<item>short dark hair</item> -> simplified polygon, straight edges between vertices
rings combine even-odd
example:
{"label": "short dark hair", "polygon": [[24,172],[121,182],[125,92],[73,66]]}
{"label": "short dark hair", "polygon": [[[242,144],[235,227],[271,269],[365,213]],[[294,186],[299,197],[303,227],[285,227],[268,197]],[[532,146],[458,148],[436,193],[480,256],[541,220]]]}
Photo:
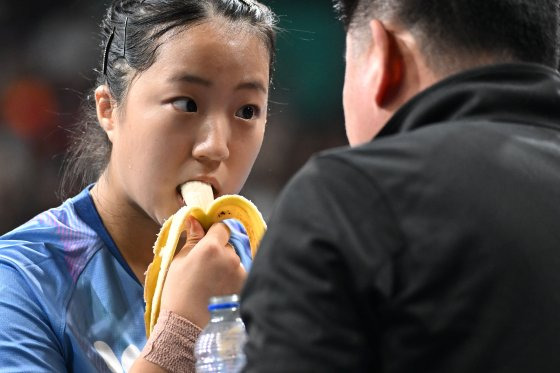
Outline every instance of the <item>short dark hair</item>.
{"label": "short dark hair", "polygon": [[559,0],[429,0],[425,1],[411,0],[335,0],[335,7],[347,30],[364,26],[368,20],[374,18],[396,22],[409,30],[417,39],[429,66],[435,71],[457,70],[475,64],[479,60],[501,62],[531,62],[543,64],[556,69],[558,65],[558,32]]}
{"label": "short dark hair", "polygon": [[[273,12],[267,7],[254,0],[113,0],[102,21],[99,66],[95,71],[97,76],[95,86],[107,85],[117,105],[122,103],[134,75],[146,70],[154,63],[161,43],[160,37],[173,30],[191,27],[214,17],[220,17],[230,21],[243,23],[253,28],[255,34],[261,37],[269,52],[271,72],[274,64],[276,29],[277,20]],[[96,181],[108,165],[112,148],[107,136],[97,121],[94,96],[92,93],[82,104],[83,119],[72,129],[69,148],[63,165],[60,198],[67,198],[85,186]]]}

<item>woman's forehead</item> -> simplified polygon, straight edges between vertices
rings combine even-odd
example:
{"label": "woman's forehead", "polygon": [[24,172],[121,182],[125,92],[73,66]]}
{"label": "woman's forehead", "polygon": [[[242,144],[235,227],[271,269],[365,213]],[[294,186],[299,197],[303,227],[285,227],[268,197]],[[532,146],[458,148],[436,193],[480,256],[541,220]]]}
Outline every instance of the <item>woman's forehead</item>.
{"label": "woman's forehead", "polygon": [[192,28],[186,29],[165,41],[160,46],[155,60],[151,67],[139,74],[138,79],[145,81],[143,85],[149,84],[152,88],[155,84],[198,83],[202,86],[210,87],[219,86],[223,88],[249,82],[254,86],[264,88],[265,94],[268,90],[270,69],[269,60],[270,55],[266,45],[259,36],[249,33],[232,33],[220,24],[205,23]]}
{"label": "woman's forehead", "polygon": [[156,62],[174,64],[184,62],[227,65],[237,63],[247,64],[254,67],[263,63],[267,65],[270,55],[266,43],[246,26],[241,28],[233,26],[229,23],[215,22],[206,22],[193,27],[185,29],[163,42],[159,47]]}

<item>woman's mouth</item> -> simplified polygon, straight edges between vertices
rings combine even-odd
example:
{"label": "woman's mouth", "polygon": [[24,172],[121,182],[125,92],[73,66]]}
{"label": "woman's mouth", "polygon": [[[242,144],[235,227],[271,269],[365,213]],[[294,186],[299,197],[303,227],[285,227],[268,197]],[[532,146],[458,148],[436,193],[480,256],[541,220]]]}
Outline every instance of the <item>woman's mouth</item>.
{"label": "woman's mouth", "polygon": [[[183,196],[181,192],[182,186],[189,182],[181,184],[176,187],[176,193],[178,197],[178,199],[181,205],[185,205],[185,202]],[[202,182],[210,185],[212,189],[213,197],[215,200],[219,195],[219,193],[216,188],[214,184],[209,182],[201,181]],[[194,181],[199,181],[197,180],[191,180]]]}

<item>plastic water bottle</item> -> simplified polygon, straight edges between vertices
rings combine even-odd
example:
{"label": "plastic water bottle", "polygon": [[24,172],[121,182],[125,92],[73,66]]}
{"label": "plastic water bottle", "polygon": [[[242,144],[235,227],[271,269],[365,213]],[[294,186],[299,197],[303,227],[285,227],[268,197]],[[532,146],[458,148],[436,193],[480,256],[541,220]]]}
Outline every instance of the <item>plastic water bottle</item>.
{"label": "plastic water bottle", "polygon": [[239,297],[236,295],[228,295],[230,296],[211,297],[208,308],[211,314],[211,320],[201,333],[195,344],[194,353],[196,361],[196,373],[214,372],[227,373],[236,373],[241,371],[245,364],[246,359],[243,349],[247,337],[244,325],[239,312]]}

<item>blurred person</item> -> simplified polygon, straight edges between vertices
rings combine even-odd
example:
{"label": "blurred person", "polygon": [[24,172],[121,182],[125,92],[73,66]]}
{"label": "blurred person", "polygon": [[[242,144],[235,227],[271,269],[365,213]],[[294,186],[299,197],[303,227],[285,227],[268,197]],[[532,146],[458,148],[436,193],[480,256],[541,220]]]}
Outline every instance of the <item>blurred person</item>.
{"label": "blurred person", "polygon": [[241,296],[241,313],[248,329],[247,372],[464,372],[551,373],[560,371],[560,226],[560,77],[558,73],[558,2],[549,0],[452,0],[430,1],[394,0],[337,0],[336,6],[346,27],[346,70],[343,97],[346,131],[350,146],[324,152],[312,158],[284,189],[269,220],[269,226]]}
{"label": "blurred person", "polygon": [[109,7],[101,24],[102,56],[95,89],[86,107],[86,118],[75,134],[63,181],[65,190],[82,189],[78,194],[68,199],[60,206],[44,212],[0,238],[0,370],[23,372],[121,372],[194,371],[193,344],[200,330],[208,321],[207,303],[210,296],[238,293],[245,278],[250,251],[248,239],[242,227],[233,220],[213,225],[206,233],[193,217],[187,223],[187,238],[168,271],[162,297],[161,316],[147,342],[144,322],[143,282],[146,270],[153,258],[153,246],[162,223],[184,205],[178,187],[188,181],[196,180],[211,183],[215,196],[240,192],[262,145],[266,120],[271,67],[274,57],[276,18],[266,6],[250,0],[115,0]]}

